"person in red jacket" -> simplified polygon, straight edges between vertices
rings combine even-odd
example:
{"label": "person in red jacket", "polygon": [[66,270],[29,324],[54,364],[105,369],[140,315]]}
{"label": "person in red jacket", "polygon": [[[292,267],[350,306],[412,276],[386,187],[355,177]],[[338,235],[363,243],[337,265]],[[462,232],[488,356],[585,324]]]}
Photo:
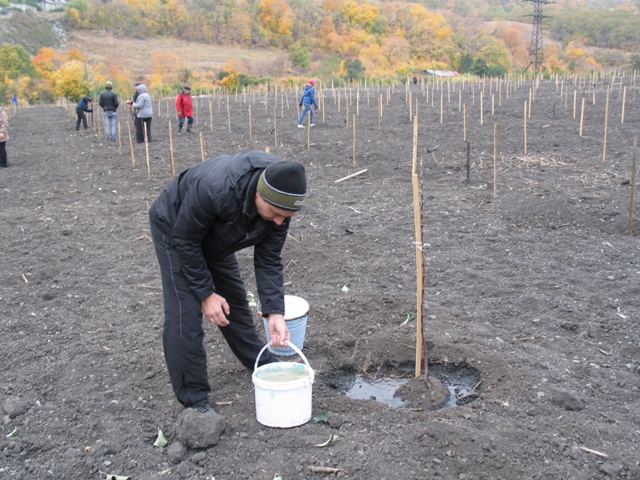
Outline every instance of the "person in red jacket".
{"label": "person in red jacket", "polygon": [[188,118],[187,128],[187,132],[191,132],[193,123],[194,122],[192,106],[192,99],[190,86],[185,85],[177,97],[175,103],[178,114],[179,121],[178,122],[179,132],[181,132],[184,125],[184,119]]}

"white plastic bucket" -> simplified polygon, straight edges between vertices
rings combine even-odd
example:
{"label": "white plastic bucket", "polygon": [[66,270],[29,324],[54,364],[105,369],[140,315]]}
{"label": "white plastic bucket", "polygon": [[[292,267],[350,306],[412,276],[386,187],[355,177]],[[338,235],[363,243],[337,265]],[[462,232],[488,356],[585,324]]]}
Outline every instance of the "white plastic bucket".
{"label": "white plastic bucket", "polygon": [[[303,349],[309,310],[309,306],[308,302],[300,297],[289,295],[284,295],[285,307],[285,312],[284,316],[287,327],[290,333],[290,340],[299,350]],[[292,356],[297,353],[293,348],[285,347],[278,347],[269,345],[268,348],[271,353],[280,356]],[[271,343],[271,339],[268,328],[268,319],[263,317],[263,324],[265,329],[267,345]]]}
{"label": "white plastic bucket", "polygon": [[254,371],[252,378],[255,390],[256,417],[258,422],[266,426],[280,428],[288,428],[301,425],[311,420],[312,410],[312,385],[314,381],[314,373],[303,353],[291,342],[287,342],[288,346],[295,350],[305,363],[285,362],[269,363],[258,368],[258,361],[267,347],[263,347],[256,359]]}

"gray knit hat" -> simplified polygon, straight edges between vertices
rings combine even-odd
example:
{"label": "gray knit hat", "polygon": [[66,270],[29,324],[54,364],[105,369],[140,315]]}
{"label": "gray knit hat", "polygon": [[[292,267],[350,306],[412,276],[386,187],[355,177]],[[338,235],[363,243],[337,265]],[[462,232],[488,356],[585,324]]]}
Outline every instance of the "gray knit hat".
{"label": "gray knit hat", "polygon": [[301,209],[304,203],[306,192],[306,175],[304,166],[300,163],[289,161],[281,161],[270,165],[263,171],[259,178],[257,186],[257,191],[265,201],[279,208],[291,211],[297,211]]}

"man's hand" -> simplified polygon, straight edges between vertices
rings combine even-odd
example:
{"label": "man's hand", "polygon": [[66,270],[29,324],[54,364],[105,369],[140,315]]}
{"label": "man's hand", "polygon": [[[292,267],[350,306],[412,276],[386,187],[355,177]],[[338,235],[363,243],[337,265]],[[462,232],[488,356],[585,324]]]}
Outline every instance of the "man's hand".
{"label": "man's hand", "polygon": [[229,322],[226,317],[230,312],[229,306],[226,300],[218,294],[214,293],[201,302],[202,312],[208,322],[221,327],[227,326]]}
{"label": "man's hand", "polygon": [[278,347],[286,347],[286,341],[290,341],[290,333],[286,325],[283,315],[279,314],[269,314],[268,319],[268,325],[269,333],[271,340],[271,345]]}

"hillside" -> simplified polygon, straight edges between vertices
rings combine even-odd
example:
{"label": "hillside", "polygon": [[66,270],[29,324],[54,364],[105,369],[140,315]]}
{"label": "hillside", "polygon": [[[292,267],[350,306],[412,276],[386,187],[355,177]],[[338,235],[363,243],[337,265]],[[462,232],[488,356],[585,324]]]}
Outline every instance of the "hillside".
{"label": "hillside", "polygon": [[154,58],[174,59],[188,66],[192,71],[202,73],[210,70],[217,71],[228,61],[232,59],[237,62],[247,62],[255,64],[262,62],[275,62],[286,54],[275,50],[239,48],[189,42],[173,38],[163,37],[150,39],[134,38],[120,38],[103,31],[74,30],[69,33],[64,49],[66,51],[77,48],[89,64],[96,65],[100,63],[115,62],[119,69],[123,69],[130,73],[131,78],[142,80],[147,80],[153,71]]}

